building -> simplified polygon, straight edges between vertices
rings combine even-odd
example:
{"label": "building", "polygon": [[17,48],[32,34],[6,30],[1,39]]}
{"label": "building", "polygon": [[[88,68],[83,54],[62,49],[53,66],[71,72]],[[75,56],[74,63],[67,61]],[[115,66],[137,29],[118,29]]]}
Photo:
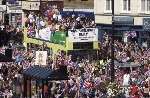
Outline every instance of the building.
{"label": "building", "polygon": [[94,0],[64,0],[64,7],[67,8],[73,8],[86,9],[93,9],[94,7]]}
{"label": "building", "polygon": [[[113,0],[115,1],[114,6],[115,12],[115,19],[114,17],[115,23],[115,27],[116,37],[120,38],[122,41],[125,34],[125,32],[130,31],[130,32],[135,31],[137,36],[137,41],[141,44],[144,42],[150,43],[150,23],[150,17],[149,19],[150,13],[150,0]],[[94,0],[94,7],[95,21],[100,30],[100,32],[111,32],[112,15],[111,12],[112,12],[111,0]]]}
{"label": "building", "polygon": [[8,1],[6,7],[7,5],[7,13],[9,17],[9,24],[15,27],[18,26],[16,27],[21,27],[22,25],[22,12],[23,14],[22,9],[22,2],[18,0],[10,0]]}
{"label": "building", "polygon": [[22,8],[21,10],[22,2],[18,0],[7,0],[9,1],[5,0],[0,0],[0,18],[1,22],[5,23],[4,22],[4,21],[7,17],[9,21],[8,21],[10,25],[15,26],[13,27],[17,26],[21,26],[21,20],[22,16],[21,18],[22,12]]}
{"label": "building", "polygon": [[94,16],[94,9],[93,11],[94,7],[94,0],[64,0],[64,5],[63,12],[61,14],[64,16],[71,16],[73,13],[76,17],[81,16],[91,17],[93,20]]}
{"label": "building", "polygon": [[2,0],[0,0],[0,24],[2,24],[4,19],[4,16],[3,18],[6,8],[6,6],[4,5],[2,5]]}

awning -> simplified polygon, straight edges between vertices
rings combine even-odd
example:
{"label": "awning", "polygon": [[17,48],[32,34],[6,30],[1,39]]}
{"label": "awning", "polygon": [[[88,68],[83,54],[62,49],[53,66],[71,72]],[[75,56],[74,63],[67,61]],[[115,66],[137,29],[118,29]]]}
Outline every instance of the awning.
{"label": "awning", "polygon": [[141,66],[141,64],[132,62],[125,62],[121,63],[123,62],[114,61],[114,64],[120,67],[137,67]]}
{"label": "awning", "polygon": [[25,70],[24,70],[23,74],[34,78],[42,79],[46,79],[52,72],[52,70],[51,69],[47,67],[34,66],[29,68]]}
{"label": "awning", "polygon": [[23,71],[23,74],[32,78],[36,79],[51,80],[68,80],[68,73],[64,71],[64,69],[53,70],[48,67],[33,66],[31,67],[30,67],[27,69]]}
{"label": "awning", "polygon": [[64,11],[60,12],[63,18],[64,17],[75,15],[76,17],[80,16],[85,17],[86,16],[87,17],[91,17],[89,18],[94,19],[94,12],[90,12],[78,11]]}

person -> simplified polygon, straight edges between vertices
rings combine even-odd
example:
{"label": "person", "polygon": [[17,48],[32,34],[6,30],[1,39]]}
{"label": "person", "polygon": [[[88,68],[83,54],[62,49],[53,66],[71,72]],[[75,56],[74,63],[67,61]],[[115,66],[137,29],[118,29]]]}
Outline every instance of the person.
{"label": "person", "polygon": [[144,83],[143,92],[143,97],[145,98],[149,98],[150,97],[149,94],[149,87],[147,82]]}
{"label": "person", "polygon": [[131,87],[130,88],[130,92],[131,90],[130,94],[130,98],[141,98],[140,95],[140,90],[138,86],[137,87],[136,83],[132,83]]}

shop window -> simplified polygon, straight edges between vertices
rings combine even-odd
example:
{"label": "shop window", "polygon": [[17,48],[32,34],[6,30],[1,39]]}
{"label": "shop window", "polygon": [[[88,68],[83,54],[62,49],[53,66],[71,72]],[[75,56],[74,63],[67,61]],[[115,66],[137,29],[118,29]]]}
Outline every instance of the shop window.
{"label": "shop window", "polygon": [[76,42],[78,43],[73,43],[73,48],[76,49],[93,49],[93,42],[78,42],[80,43]]}

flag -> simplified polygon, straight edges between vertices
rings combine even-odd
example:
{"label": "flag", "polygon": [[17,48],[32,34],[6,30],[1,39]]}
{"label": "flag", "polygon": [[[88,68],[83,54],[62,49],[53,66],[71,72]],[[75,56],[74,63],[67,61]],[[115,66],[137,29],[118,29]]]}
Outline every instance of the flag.
{"label": "flag", "polygon": [[35,29],[34,31],[33,27],[29,27],[27,31],[29,33],[27,34],[35,33]]}
{"label": "flag", "polygon": [[135,31],[131,31],[131,37],[134,38],[137,36]]}
{"label": "flag", "polygon": [[84,88],[89,88],[93,87],[93,83],[89,81],[85,81],[83,85]]}
{"label": "flag", "polygon": [[133,37],[131,38],[137,37],[136,31],[126,31],[126,34],[124,34],[128,37]]}

